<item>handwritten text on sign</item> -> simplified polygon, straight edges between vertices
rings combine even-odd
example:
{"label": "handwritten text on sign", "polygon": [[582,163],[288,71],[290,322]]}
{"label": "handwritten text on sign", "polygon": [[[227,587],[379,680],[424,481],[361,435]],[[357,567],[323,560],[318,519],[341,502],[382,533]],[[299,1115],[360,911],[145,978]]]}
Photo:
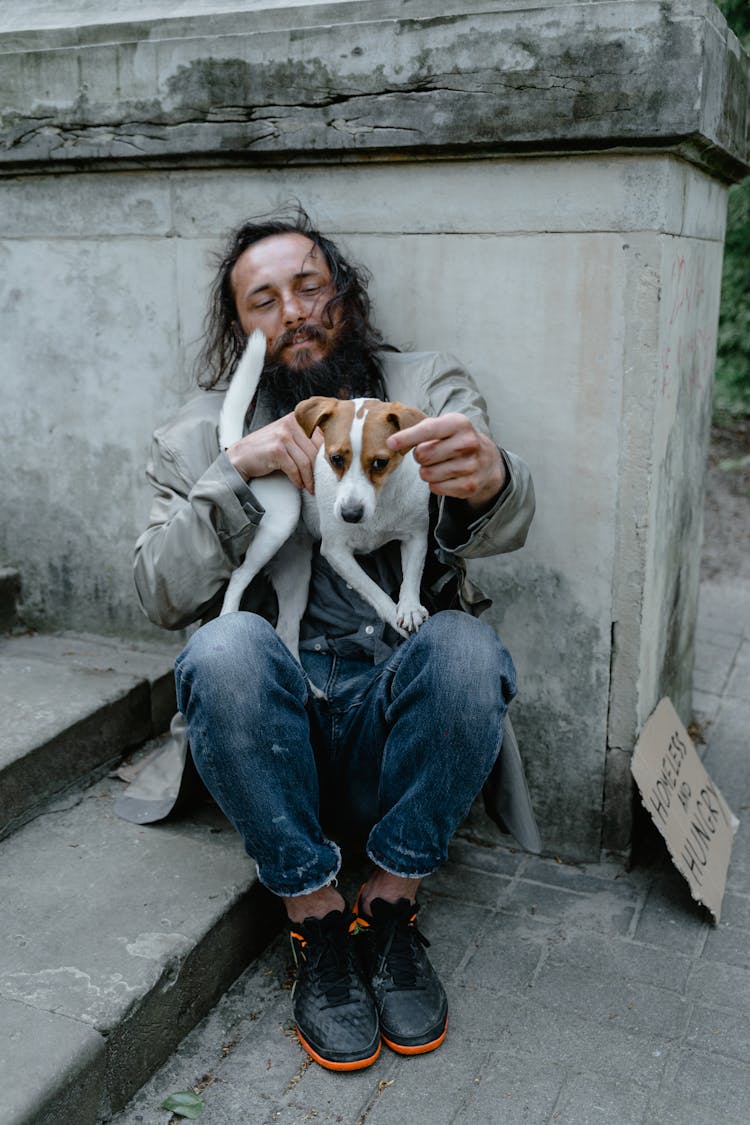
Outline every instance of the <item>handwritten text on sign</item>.
{"label": "handwritten text on sign", "polygon": [[643,803],[664,838],[676,867],[688,882],[693,897],[704,904],[718,923],[731,850],[732,838],[737,822],[720,792],[705,770],[686,731],[670,701],[663,699],[645,725],[637,742],[631,766]]}

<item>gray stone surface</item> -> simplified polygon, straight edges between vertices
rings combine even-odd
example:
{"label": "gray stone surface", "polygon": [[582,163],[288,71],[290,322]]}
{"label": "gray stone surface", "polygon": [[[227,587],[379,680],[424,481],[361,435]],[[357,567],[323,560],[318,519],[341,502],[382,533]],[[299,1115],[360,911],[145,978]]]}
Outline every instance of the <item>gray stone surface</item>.
{"label": "gray stone surface", "polygon": [[598,3],[525,5],[522,15],[514,1],[443,6],[438,20],[426,0],[403,5],[399,0],[381,0],[376,4],[309,3],[291,8],[279,3],[193,8],[171,20],[133,7],[120,25],[108,17],[73,28],[67,18],[19,25],[17,9],[4,36],[1,162],[9,171],[43,162],[102,159],[125,162],[189,157],[254,160],[400,151],[535,151],[662,143],[704,167],[740,178],[750,157],[746,132],[748,64],[716,9],[700,0],[679,0],[668,7],[656,0],[612,0]]}
{"label": "gray stone surface", "polygon": [[[687,886],[663,856],[648,867],[627,871],[617,862],[573,865],[527,855],[478,837],[472,822],[452,844],[450,864],[425,883],[420,921],[432,943],[430,954],[447,986],[452,1014],[448,1037],[438,1053],[407,1060],[384,1050],[372,1069],[350,1076],[327,1074],[308,1060],[291,1033],[290,964],[285,938],[274,941],[111,1125],[167,1125],[169,1115],[157,1107],[169,1091],[199,1089],[207,1107],[203,1120],[212,1123],[397,1125],[406,1120],[462,1125],[493,1121],[543,1125],[741,1125],[747,1120],[750,1002],[750,878],[743,819],[730,871],[730,884],[720,925],[714,928],[690,896]],[[723,672],[715,719],[704,727],[707,765],[723,777],[725,794],[741,817],[750,797],[746,747],[750,702],[731,692],[733,668],[750,634],[750,619],[739,623],[711,586],[703,600],[698,643],[733,654]],[[697,661],[696,694],[712,674],[712,661]],[[358,882],[352,875],[343,885],[351,896]]]}
{"label": "gray stone surface", "polygon": [[[123,1103],[207,1010],[269,936],[277,913],[260,905],[254,866],[243,851],[238,839],[212,805],[196,812],[190,820],[146,829],[120,820],[113,813],[113,796],[120,783],[108,779],[62,802],[0,844],[0,1006],[4,1029],[10,1029],[8,1062],[15,1092],[11,1110],[0,1101],[0,1121],[17,1125],[47,1111],[55,1121],[93,1122]],[[47,1053],[45,1039],[54,1039],[58,1045]]]}
{"label": "gray stone surface", "polygon": [[0,638],[0,709],[4,718],[0,732],[0,838],[40,807],[47,799],[112,762],[126,751],[165,729],[175,707],[172,668],[176,648],[172,645],[127,644],[108,639],[69,634],[21,635]]}
{"label": "gray stone surface", "polygon": [[3,1077],[0,1098],[0,1123],[72,1121],[94,1121],[99,1110],[105,1072],[105,1045],[103,1037],[89,1026],[52,1012],[2,997],[0,1001],[0,1073]]}

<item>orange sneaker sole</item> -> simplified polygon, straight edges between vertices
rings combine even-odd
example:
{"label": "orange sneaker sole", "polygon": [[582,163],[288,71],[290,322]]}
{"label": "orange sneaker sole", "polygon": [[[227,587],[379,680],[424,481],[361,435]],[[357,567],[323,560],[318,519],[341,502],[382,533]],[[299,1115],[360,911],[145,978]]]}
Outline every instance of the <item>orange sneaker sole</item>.
{"label": "orange sneaker sole", "polygon": [[382,1039],[390,1049],[397,1053],[404,1055],[416,1055],[429,1052],[438,1048],[443,1042],[447,1034],[448,1026],[448,1021],[446,1020],[445,1028],[439,1037],[432,1041],[426,1044],[415,1046],[407,1046],[398,1044],[391,1041],[383,1034]]}
{"label": "orange sneaker sole", "polygon": [[324,1068],[329,1070],[345,1072],[367,1068],[375,1062],[381,1052],[381,1044],[379,1041],[373,1054],[369,1058],[347,1062],[337,1062],[329,1060],[317,1053],[305,1039],[297,1028],[296,1033],[301,1045],[311,1058]]}

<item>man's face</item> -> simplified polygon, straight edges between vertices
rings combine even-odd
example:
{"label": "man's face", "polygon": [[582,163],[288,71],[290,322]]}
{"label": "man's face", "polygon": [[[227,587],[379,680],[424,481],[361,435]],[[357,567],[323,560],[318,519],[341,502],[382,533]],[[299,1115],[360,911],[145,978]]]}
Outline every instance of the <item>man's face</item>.
{"label": "man's face", "polygon": [[306,236],[294,232],[267,237],[252,245],[240,255],[231,273],[238,321],[246,334],[260,327],[268,340],[267,359],[300,371],[328,358],[335,346],[341,313],[334,313],[332,326],[322,324],[321,319],[324,308],[334,294],[331,274],[322,251]]}

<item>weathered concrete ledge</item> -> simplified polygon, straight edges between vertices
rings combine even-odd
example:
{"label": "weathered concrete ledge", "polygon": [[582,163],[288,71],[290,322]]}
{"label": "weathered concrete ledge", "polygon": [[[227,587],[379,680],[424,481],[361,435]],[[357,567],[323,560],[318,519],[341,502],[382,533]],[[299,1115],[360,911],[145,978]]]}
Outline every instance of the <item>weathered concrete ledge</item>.
{"label": "weathered concrete ledge", "polygon": [[138,828],[115,817],[112,804],[119,783],[109,780],[64,801],[2,843],[0,879],[5,927],[0,960],[0,1069],[6,1082],[0,1120],[9,1125],[70,1123],[94,1125],[121,1107],[206,1012],[272,935],[280,919],[267,892],[262,889],[238,838],[214,808],[160,828]]}
{"label": "weathered concrete ledge", "polygon": [[272,3],[251,11],[197,14],[169,20],[110,23],[0,33],[1,168],[6,174],[102,161],[119,165],[270,163],[408,155],[414,156],[646,149],[670,150],[723,179],[741,179],[750,164],[748,117],[750,63],[711,0],[598,0],[577,4],[477,1],[468,14],[460,3],[435,17],[427,1],[382,0],[378,3],[323,3],[294,8]]}
{"label": "weathered concrete ledge", "polygon": [[0,638],[0,705],[4,720],[0,743],[0,840],[36,814],[48,799],[104,770],[125,752],[166,729],[175,707],[173,673],[174,646],[122,643],[111,639],[69,634]]}

